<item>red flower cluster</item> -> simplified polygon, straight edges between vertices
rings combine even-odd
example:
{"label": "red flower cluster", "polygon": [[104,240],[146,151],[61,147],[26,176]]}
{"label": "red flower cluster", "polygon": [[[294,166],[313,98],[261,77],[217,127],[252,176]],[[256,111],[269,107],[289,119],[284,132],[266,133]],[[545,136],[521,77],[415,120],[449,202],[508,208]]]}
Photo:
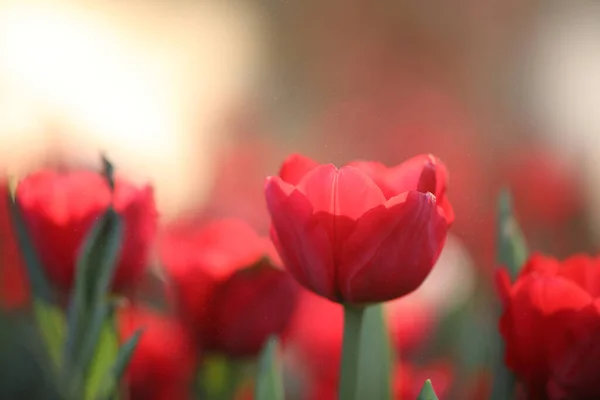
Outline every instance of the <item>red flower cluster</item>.
{"label": "red flower cluster", "polygon": [[[302,364],[310,368],[313,395],[329,388],[337,391],[343,324],[341,302],[369,303],[391,300],[412,292],[423,282],[439,256],[455,214],[446,196],[447,171],[438,158],[424,154],[392,168],[373,162],[354,162],[338,170],[332,165],[321,165],[302,156],[292,156],[283,165],[279,176],[269,178],[266,185],[266,197],[272,218],[272,241],[261,236],[245,222],[235,219],[221,219],[198,223],[187,220],[166,227],[157,241],[158,255],[174,290],[175,317],[162,315],[141,306],[133,306],[120,310],[118,316],[120,338],[125,341],[139,328],[145,329],[126,374],[131,399],[187,399],[200,354],[217,352],[232,358],[255,357],[268,337],[274,334],[284,338],[284,344],[300,350]],[[51,283],[64,294],[68,294],[73,287],[77,257],[88,232],[110,205],[123,217],[125,232],[112,289],[123,292],[137,285],[146,270],[156,234],[158,217],[150,185],[138,188],[117,176],[114,191],[102,175],[89,171],[77,170],[66,172],[45,170],[29,175],[18,184],[16,197],[32,240]],[[402,313],[388,313],[392,343],[405,355],[420,344],[432,325],[432,310],[421,304],[391,302],[387,308],[402,307]],[[6,304],[18,303],[26,292],[25,273],[5,205],[5,225],[0,217],[1,270],[2,284],[18,287],[14,282],[21,282],[23,290],[2,301]],[[396,388],[398,392],[409,393],[422,384],[420,374],[411,384],[412,368],[406,362],[401,370],[404,382]],[[321,296],[303,290],[297,282]],[[280,254],[288,271],[281,268]]]}
{"label": "red flower cluster", "polygon": [[160,257],[174,283],[176,300],[182,315],[196,332],[202,346],[207,352],[214,351],[237,357],[256,355],[270,334],[280,334],[285,328],[295,307],[299,288],[290,276],[278,267],[274,250],[268,240],[259,236],[250,226],[241,221],[233,219],[222,219],[203,225],[185,223],[168,228],[160,241]]}
{"label": "red flower cluster", "polygon": [[155,206],[152,187],[148,186],[139,189],[121,178],[116,179],[114,193],[112,193],[104,177],[96,172],[83,170],[67,172],[44,170],[27,176],[17,187],[17,198],[34,245],[46,270],[47,276],[58,288],[69,291],[74,281],[76,260],[80,248],[87,234],[95,222],[112,204],[117,212],[124,218],[125,234],[113,285],[116,290],[123,290],[132,286],[140,279],[146,268],[149,252],[156,232],[158,215]]}
{"label": "red flower cluster", "polygon": [[314,161],[298,155],[288,158],[278,176],[267,178],[265,192],[273,226],[272,238],[289,272],[305,287],[324,297],[337,302],[368,303],[386,301],[406,295],[419,287],[431,270],[445,243],[447,229],[454,219],[452,209],[446,197],[447,172],[442,163],[433,156],[417,156],[391,169],[375,162],[355,162],[338,170],[334,165],[319,165]]}
{"label": "red flower cluster", "polygon": [[505,270],[500,270],[497,276],[498,289],[504,305],[504,311],[500,323],[500,331],[506,343],[505,361],[508,367],[513,370],[521,382],[529,399],[583,399],[600,398],[599,372],[600,350],[600,259],[578,254],[562,261],[534,254],[525,265],[516,281],[512,286]]}

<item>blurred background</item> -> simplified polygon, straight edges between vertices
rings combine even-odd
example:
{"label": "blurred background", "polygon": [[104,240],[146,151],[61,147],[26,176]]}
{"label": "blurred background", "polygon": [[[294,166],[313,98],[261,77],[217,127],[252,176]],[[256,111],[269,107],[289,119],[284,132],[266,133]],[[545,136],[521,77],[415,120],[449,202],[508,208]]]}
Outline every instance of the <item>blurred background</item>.
{"label": "blurred background", "polygon": [[449,197],[456,211],[456,221],[440,265],[418,293],[445,316],[469,307],[480,281],[487,281],[494,266],[496,197],[504,186],[512,191],[516,213],[531,248],[563,257],[576,251],[596,252],[600,241],[600,53],[600,5],[592,1],[489,0],[423,1],[306,0],[302,1],[244,0],[109,0],[98,2],[55,0],[1,0],[0,5],[0,169],[18,176],[43,166],[96,166],[99,152],[105,152],[121,172],[138,181],[153,183],[163,224],[185,216],[242,218],[263,234],[267,234],[269,223],[262,192],[264,177],[277,173],[280,162],[291,152],[300,152],[321,162],[344,163],[354,159],[370,159],[393,165],[424,151],[441,157],[450,171]]}

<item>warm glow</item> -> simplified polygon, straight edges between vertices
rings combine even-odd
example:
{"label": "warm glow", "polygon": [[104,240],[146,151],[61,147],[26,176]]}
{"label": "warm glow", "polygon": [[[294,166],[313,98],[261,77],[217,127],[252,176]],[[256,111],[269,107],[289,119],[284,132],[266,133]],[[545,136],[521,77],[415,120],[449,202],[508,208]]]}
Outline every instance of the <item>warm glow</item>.
{"label": "warm glow", "polygon": [[[80,3],[35,2],[19,1],[0,6],[0,121],[0,140],[12,142],[13,152],[29,153],[19,148],[54,146],[79,160],[88,160],[101,150],[107,151],[120,168],[139,178],[150,179],[157,183],[159,197],[178,204],[199,196],[197,185],[207,187],[211,164],[210,149],[215,140],[208,140],[222,111],[238,96],[252,69],[248,62],[254,48],[246,42],[252,40],[238,15],[249,16],[212,6],[187,10],[159,7],[157,3],[124,5],[110,2],[82,7]],[[43,123],[57,123],[61,129],[57,136],[47,137]]]}

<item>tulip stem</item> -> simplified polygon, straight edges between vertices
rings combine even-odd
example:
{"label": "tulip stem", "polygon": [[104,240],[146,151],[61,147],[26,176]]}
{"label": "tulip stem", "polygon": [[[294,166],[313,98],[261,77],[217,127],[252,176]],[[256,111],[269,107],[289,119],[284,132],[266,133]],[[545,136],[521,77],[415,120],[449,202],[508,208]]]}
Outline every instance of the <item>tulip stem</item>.
{"label": "tulip stem", "polygon": [[349,305],[344,305],[344,327],[342,357],[339,392],[339,400],[350,400],[355,398],[358,393],[358,379],[360,347],[360,341],[365,309],[364,307]]}

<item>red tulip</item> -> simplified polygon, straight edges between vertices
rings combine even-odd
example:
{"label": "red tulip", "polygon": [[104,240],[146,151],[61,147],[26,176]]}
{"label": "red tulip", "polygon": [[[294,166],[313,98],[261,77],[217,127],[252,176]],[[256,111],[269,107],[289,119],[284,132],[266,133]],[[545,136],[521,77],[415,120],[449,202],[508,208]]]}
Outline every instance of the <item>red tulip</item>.
{"label": "red tulip", "polygon": [[497,193],[502,186],[510,188],[516,217],[531,247],[545,251],[549,251],[558,256],[567,256],[575,250],[594,248],[586,236],[585,227],[589,226],[586,216],[584,189],[582,175],[575,166],[559,154],[545,149],[543,143],[534,142],[513,150],[504,157],[499,157],[498,167],[500,168],[495,179],[491,178]]}
{"label": "red tulip", "polygon": [[254,134],[234,141],[231,146],[224,149],[222,153],[217,156],[218,162],[216,173],[217,178],[207,203],[203,208],[203,214],[211,218],[230,217],[238,218],[247,222],[261,234],[268,233],[270,222],[269,216],[265,206],[265,202],[262,184],[265,174],[278,162],[275,155],[283,153],[272,141],[268,141]]}
{"label": "red tulip", "polygon": [[429,156],[412,159],[390,170],[378,164],[361,162],[338,169],[332,165],[318,165],[300,156],[292,156],[283,165],[280,177],[267,177],[265,193],[272,220],[272,236],[287,269],[303,286],[324,297],[337,302],[366,303],[386,301],[406,295],[419,287],[431,270],[444,245],[448,226],[452,219],[451,209],[445,198],[445,169],[434,156]]}
{"label": "red tulip", "polygon": [[144,330],[127,369],[126,377],[131,400],[178,400],[191,399],[189,392],[189,386],[194,376],[197,354],[197,350],[192,344],[184,328],[176,321],[151,310],[137,307],[131,307],[121,310],[118,320],[121,340],[126,342],[139,328]]}
{"label": "red tulip", "polygon": [[124,180],[117,178],[114,194],[112,194],[104,177],[95,172],[82,170],[63,173],[49,170],[43,170],[26,177],[17,187],[17,199],[21,207],[30,234],[46,271],[48,278],[59,287],[68,290],[72,285],[74,280],[76,259],[80,248],[87,234],[98,219],[112,203],[117,211],[124,219],[124,240],[113,282],[114,289],[125,289],[135,284],[144,273],[148,259],[150,247],[155,235],[158,215],[155,206],[152,187],[137,188]]}
{"label": "red tulip", "polygon": [[221,352],[233,357],[251,356],[258,353],[267,337],[272,334],[279,334],[285,329],[296,304],[298,286],[288,274],[274,265],[272,244],[268,240],[257,235],[255,231],[242,221],[232,219],[216,220],[204,226],[185,224],[168,228],[160,244],[160,256],[174,283],[176,300],[183,315],[196,331],[204,349],[210,351]]}
{"label": "red tulip", "polygon": [[596,384],[600,376],[597,366],[600,361],[600,315],[598,297],[600,293],[600,259],[577,255],[562,262],[535,254],[529,260],[512,287],[505,271],[501,270],[497,277],[498,288],[504,304],[504,312],[500,321],[500,331],[506,343],[505,363],[517,376],[522,383],[529,398],[539,399],[595,398],[600,396],[600,387]]}
{"label": "red tulip", "polygon": [[572,220],[583,207],[581,178],[579,173],[563,159],[558,155],[543,149],[542,144],[536,143],[531,146],[522,148],[517,152],[511,152],[511,157],[506,157],[499,175],[501,185],[508,185],[513,195],[515,208],[521,225],[534,227],[541,224],[547,226],[563,226]]}

